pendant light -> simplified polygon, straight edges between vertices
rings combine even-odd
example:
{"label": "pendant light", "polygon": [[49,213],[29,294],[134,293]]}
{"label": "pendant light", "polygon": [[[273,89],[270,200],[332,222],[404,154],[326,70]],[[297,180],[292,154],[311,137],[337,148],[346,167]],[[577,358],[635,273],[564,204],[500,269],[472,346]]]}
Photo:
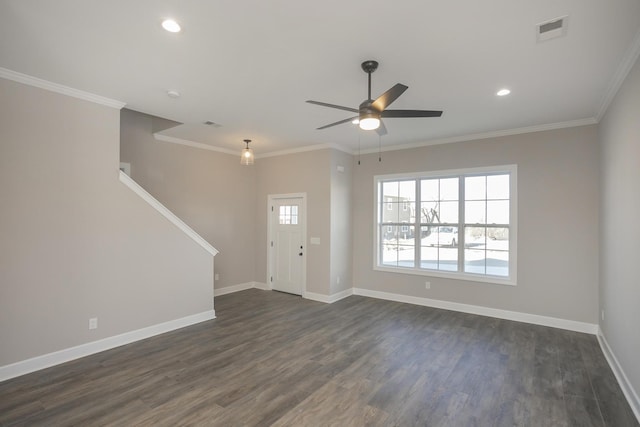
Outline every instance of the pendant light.
{"label": "pendant light", "polygon": [[246,139],[243,141],[246,143],[246,147],[242,150],[241,157],[241,164],[244,165],[253,165],[255,159],[253,151],[250,147],[249,149],[249,144],[252,140]]}

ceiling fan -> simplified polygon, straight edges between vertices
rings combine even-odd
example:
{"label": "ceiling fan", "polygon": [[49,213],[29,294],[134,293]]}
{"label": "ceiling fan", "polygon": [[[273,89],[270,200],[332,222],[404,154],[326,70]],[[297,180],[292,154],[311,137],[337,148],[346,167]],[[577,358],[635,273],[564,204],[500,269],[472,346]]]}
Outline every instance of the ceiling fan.
{"label": "ceiling fan", "polygon": [[368,99],[362,102],[358,109],[332,104],[310,100],[306,103],[358,113],[358,115],[317,128],[319,130],[328,128],[337,125],[349,122],[358,123],[360,128],[364,130],[376,130],[379,135],[385,135],[387,132],[386,128],[381,120],[383,118],[404,118],[427,117],[440,117],[443,111],[421,110],[391,110],[385,109],[409,88],[408,86],[398,83],[374,100],[371,97],[371,74],[378,68],[378,62],[373,60],[368,60],[361,64],[363,71],[368,74]]}

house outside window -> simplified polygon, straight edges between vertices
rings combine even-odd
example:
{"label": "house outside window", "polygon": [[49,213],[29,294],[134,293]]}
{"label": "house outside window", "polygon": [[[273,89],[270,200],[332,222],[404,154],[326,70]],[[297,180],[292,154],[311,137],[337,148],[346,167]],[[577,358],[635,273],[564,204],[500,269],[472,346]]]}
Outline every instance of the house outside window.
{"label": "house outside window", "polygon": [[379,270],[515,285],[516,281],[516,201],[516,165],[450,171],[428,172],[412,174],[376,176],[375,218],[376,232],[374,269]]}

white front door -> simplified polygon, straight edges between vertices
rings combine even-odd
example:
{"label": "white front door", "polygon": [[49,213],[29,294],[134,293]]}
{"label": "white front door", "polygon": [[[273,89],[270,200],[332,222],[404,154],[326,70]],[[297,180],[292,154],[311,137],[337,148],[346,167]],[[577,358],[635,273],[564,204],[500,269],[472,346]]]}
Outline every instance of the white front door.
{"label": "white front door", "polygon": [[293,197],[291,198],[275,198],[271,200],[271,234],[270,239],[271,279],[272,289],[302,296],[303,284],[303,262],[305,254],[304,239],[304,220],[305,216],[303,210],[303,197]]}

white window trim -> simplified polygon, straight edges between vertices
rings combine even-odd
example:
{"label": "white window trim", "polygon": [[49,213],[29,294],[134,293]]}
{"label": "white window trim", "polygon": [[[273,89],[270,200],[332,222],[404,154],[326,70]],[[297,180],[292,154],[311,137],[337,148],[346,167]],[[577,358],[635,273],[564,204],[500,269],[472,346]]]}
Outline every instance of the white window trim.
{"label": "white window trim", "polygon": [[[487,283],[513,286],[517,286],[517,220],[518,216],[517,207],[517,164],[461,169],[379,175],[374,176],[373,183],[374,196],[373,201],[374,205],[373,230],[374,241],[373,260],[373,270],[377,271],[452,279],[457,280]],[[458,175],[485,174],[502,172],[510,173],[510,215],[509,234],[510,238],[509,245],[509,278],[502,278],[498,276],[484,275],[462,272],[451,272],[421,269],[416,267],[389,267],[377,265],[380,255],[380,234],[378,230],[379,221],[378,214],[379,193],[378,186],[379,182],[385,180],[425,178],[445,178]]]}

